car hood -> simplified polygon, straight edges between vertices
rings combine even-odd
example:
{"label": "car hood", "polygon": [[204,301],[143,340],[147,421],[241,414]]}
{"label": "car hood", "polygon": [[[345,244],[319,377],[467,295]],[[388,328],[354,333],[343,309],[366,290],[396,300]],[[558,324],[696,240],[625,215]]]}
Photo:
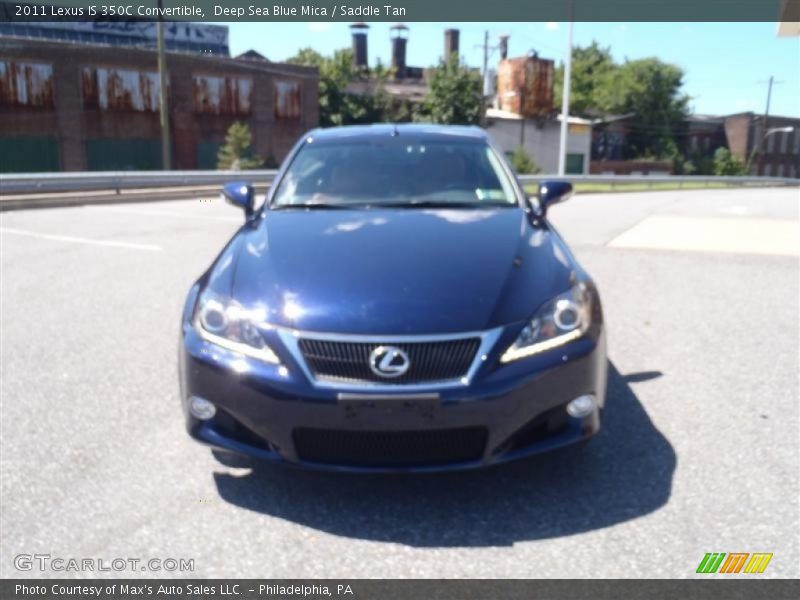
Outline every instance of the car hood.
{"label": "car hood", "polygon": [[241,230],[235,269],[230,283],[232,296],[244,306],[265,308],[272,324],[310,331],[367,334],[428,334],[477,331],[528,319],[539,305],[568,288],[574,265],[560,239],[545,229],[532,227],[522,209],[504,208],[480,210],[457,209],[435,210],[406,209],[271,211],[257,226]]}

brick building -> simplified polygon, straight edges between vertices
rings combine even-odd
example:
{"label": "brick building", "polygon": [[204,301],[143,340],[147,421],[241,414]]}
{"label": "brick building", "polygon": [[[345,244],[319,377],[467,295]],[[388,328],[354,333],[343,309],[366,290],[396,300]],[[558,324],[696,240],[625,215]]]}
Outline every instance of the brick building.
{"label": "brick building", "polygon": [[687,116],[683,124],[683,130],[679,132],[678,141],[683,154],[688,157],[705,156],[712,158],[716,149],[727,146],[724,127],[725,117],[710,115],[695,114]]}
{"label": "brick building", "polygon": [[[712,161],[717,148],[726,148],[744,164],[750,164],[750,175],[800,178],[800,118],[773,116],[766,117],[750,112],[745,112],[724,116],[702,115],[690,115],[685,119],[675,137],[680,151],[687,159]],[[624,155],[629,134],[637,128],[635,115],[607,116],[596,121],[593,128],[592,153],[592,172],[625,174],[631,170],[624,166],[632,157]],[[656,169],[660,172],[667,167],[663,166]],[[634,172],[641,172],[637,165]]]}
{"label": "brick building", "polygon": [[[156,169],[161,167],[158,72],[156,52],[149,48],[35,39],[0,34],[0,172]],[[237,120],[248,124],[252,133],[254,153],[270,160],[280,161],[303,132],[318,125],[318,69],[245,58],[186,52],[167,53],[168,81],[173,169],[216,168],[216,155],[229,126]]]}
{"label": "brick building", "polygon": [[762,115],[757,115],[751,112],[745,112],[724,117],[724,131],[728,147],[732,154],[745,163],[752,157],[751,174],[755,175],[800,178],[800,118],[784,117],[771,115],[766,118]]}
{"label": "brick building", "polygon": [[766,117],[750,112],[745,112],[724,116],[691,115],[685,120],[681,149],[685,156],[692,158],[698,156],[713,160],[714,152],[721,147],[726,148],[744,164],[750,164],[750,175],[800,178],[800,119],[791,117],[771,116]]}

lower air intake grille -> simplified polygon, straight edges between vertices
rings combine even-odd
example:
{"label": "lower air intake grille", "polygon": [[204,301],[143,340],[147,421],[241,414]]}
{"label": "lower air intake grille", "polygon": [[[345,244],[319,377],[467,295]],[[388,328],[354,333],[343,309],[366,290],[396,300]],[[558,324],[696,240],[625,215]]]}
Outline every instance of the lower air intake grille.
{"label": "lower air intake grille", "polygon": [[[348,342],[301,338],[299,342],[299,349],[313,375],[316,379],[349,382],[366,382],[388,384],[409,384],[453,380],[466,376],[480,345],[480,338],[473,338],[405,343]],[[383,377],[374,373],[370,367],[370,355],[377,347],[390,345],[403,350],[408,356],[409,367],[407,372],[398,377],[390,378]]]}
{"label": "lower air intake grille", "polygon": [[347,431],[306,428],[298,428],[293,431],[294,445],[299,458],[305,461],[346,466],[375,467],[420,467],[478,460],[483,456],[488,434],[485,427],[467,427],[441,430],[419,431]]}

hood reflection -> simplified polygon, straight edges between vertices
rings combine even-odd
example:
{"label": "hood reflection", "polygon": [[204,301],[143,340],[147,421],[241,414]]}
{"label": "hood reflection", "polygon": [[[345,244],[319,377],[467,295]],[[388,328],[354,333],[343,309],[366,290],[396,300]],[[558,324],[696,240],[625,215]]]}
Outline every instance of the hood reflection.
{"label": "hood reflection", "polygon": [[461,224],[466,223],[472,223],[487,219],[497,214],[497,210],[476,209],[472,210],[444,209],[439,210],[427,210],[423,211],[424,214],[436,217],[451,223]]}
{"label": "hood reflection", "polygon": [[324,230],[323,234],[331,235],[339,233],[348,233],[359,229],[367,225],[379,226],[387,223],[388,219],[381,217],[376,217],[368,219],[361,219],[350,221],[344,221],[328,228]]}

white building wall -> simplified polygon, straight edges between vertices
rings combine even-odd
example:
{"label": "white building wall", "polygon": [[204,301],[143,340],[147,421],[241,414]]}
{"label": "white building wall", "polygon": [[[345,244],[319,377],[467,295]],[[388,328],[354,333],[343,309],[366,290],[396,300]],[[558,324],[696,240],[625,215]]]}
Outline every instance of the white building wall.
{"label": "white building wall", "polygon": [[[558,158],[560,135],[560,122],[555,120],[546,121],[541,123],[531,120],[524,121],[524,135],[521,130],[523,125],[523,120],[501,119],[490,119],[486,129],[494,144],[504,153],[510,153],[520,146],[523,139],[525,148],[545,174],[554,174],[558,172]],[[568,133],[567,142],[567,154],[583,154],[583,173],[588,175],[591,150],[591,128],[587,127],[586,133]]]}

